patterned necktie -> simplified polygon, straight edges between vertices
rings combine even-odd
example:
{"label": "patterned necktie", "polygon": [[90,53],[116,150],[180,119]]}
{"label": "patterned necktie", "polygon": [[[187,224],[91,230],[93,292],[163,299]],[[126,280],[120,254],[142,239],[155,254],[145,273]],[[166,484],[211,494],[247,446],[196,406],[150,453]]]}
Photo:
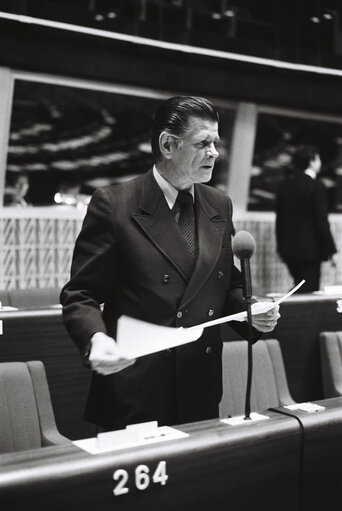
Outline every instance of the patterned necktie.
{"label": "patterned necktie", "polygon": [[179,207],[180,211],[179,221],[178,224],[184,236],[191,253],[194,263],[196,263],[198,256],[198,244],[196,232],[196,227],[194,210],[193,203],[193,198],[190,192],[184,191],[179,191],[176,202]]}

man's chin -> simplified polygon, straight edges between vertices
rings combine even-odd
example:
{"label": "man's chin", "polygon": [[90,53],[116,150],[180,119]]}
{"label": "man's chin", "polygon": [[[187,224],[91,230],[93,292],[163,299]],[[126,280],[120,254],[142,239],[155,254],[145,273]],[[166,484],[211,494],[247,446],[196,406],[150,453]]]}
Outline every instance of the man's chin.
{"label": "man's chin", "polygon": [[209,171],[204,174],[203,174],[202,178],[200,182],[205,183],[209,182],[211,180],[212,176],[212,170]]}

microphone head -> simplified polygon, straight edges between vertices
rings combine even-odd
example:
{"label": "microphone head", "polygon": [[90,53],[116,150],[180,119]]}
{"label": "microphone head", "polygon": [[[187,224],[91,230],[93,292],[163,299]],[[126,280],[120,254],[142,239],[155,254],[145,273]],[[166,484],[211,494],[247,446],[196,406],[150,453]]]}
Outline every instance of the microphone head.
{"label": "microphone head", "polygon": [[232,241],[232,247],[234,255],[239,259],[249,259],[253,254],[255,250],[256,246],[255,241],[253,237],[249,232],[241,230],[235,235]]}

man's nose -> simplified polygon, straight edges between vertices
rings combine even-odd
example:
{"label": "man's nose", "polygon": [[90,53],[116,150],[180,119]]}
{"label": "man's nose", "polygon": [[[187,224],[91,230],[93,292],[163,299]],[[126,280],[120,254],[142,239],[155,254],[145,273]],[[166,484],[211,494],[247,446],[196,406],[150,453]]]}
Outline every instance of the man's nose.
{"label": "man's nose", "polygon": [[211,144],[209,148],[208,146],[207,153],[207,158],[212,157],[216,159],[219,155],[219,151],[218,153],[217,149],[214,144]]}

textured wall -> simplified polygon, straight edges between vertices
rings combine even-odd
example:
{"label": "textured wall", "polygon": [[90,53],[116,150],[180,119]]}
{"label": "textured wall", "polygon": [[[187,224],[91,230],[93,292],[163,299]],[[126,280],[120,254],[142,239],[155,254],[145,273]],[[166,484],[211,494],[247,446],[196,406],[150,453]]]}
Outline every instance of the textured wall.
{"label": "textured wall", "polygon": [[[50,212],[44,216],[43,212],[34,212],[35,217],[28,218],[23,215],[29,213],[22,211],[20,215],[13,211],[11,217],[7,211],[5,216],[0,216],[0,290],[13,289],[60,287],[66,282],[69,276],[70,264],[74,243],[81,226],[82,214],[73,211],[69,213],[64,210],[62,215],[57,210],[54,214]],[[256,251],[251,260],[251,269],[253,281],[253,290],[256,295],[271,292],[286,292],[293,284],[285,266],[276,254],[276,250],[274,226],[274,214],[245,214],[235,219],[235,227],[237,231],[242,229],[250,232],[256,240]],[[337,269],[331,268],[330,263],[324,263],[322,268],[321,286],[342,284],[342,260],[340,260]],[[330,220],[339,253],[342,253],[342,218],[335,214]]]}
{"label": "textured wall", "polygon": [[67,280],[69,273],[73,246],[81,225],[81,218],[52,217],[35,217],[31,218],[17,217],[10,218],[7,214],[5,218],[0,216],[0,290],[19,288],[23,289],[36,288],[61,287]]}

